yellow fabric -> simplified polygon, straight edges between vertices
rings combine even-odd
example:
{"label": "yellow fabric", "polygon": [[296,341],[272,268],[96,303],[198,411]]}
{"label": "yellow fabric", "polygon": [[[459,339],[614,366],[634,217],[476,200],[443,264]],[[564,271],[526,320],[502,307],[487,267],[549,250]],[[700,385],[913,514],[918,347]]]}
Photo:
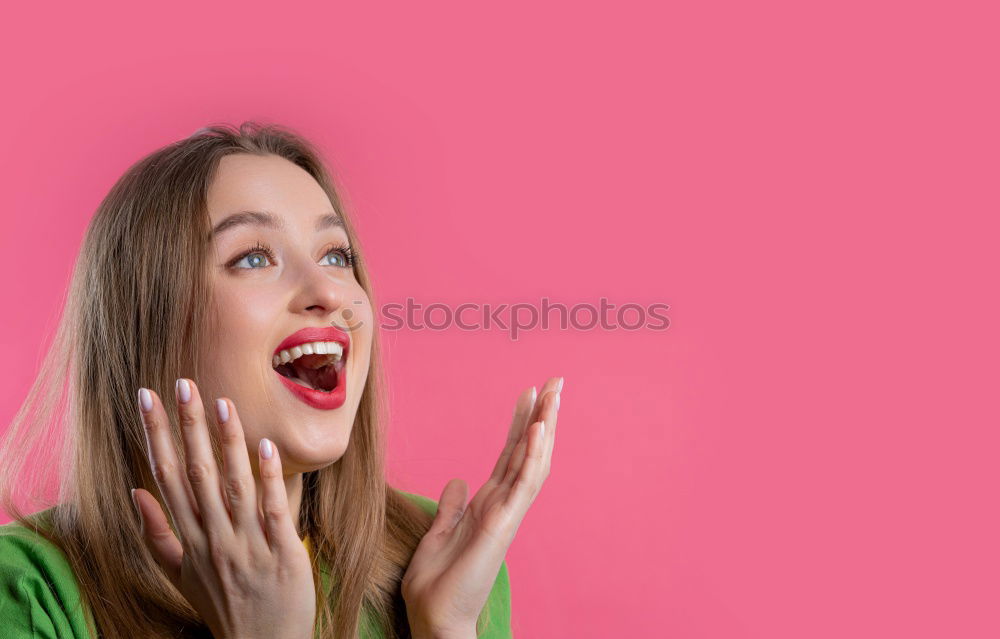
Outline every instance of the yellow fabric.
{"label": "yellow fabric", "polygon": [[307,534],[302,540],[302,542],[309,554],[312,559],[313,556],[313,550],[310,539]]}

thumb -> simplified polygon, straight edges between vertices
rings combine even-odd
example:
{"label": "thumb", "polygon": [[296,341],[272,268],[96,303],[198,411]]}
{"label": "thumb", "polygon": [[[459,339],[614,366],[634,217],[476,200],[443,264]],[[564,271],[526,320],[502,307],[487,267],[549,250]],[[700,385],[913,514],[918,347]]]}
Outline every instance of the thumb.
{"label": "thumb", "polygon": [[132,499],[139,514],[143,539],[147,547],[158,564],[164,571],[175,586],[180,589],[181,563],[184,553],[182,546],[170,527],[157,499],[146,490],[137,488],[132,490]]}
{"label": "thumb", "polygon": [[465,512],[468,487],[465,481],[460,479],[452,479],[446,485],[441,494],[436,515],[431,528],[435,533],[444,533],[450,531],[461,519]]}

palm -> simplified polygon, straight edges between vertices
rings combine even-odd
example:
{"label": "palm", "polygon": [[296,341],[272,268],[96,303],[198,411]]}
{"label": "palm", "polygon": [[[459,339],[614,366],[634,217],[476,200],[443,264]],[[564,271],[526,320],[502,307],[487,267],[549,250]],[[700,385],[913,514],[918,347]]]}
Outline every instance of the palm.
{"label": "palm", "polygon": [[[491,476],[466,506],[467,486],[463,480],[453,479],[443,489],[434,522],[416,549],[403,580],[403,594],[412,622],[440,634],[474,627],[476,619],[486,602],[507,551],[522,520],[548,475],[557,418],[559,378],[549,379],[542,391],[542,400],[536,403],[532,393],[525,392],[518,400],[507,441]],[[539,421],[545,421],[544,435]]]}

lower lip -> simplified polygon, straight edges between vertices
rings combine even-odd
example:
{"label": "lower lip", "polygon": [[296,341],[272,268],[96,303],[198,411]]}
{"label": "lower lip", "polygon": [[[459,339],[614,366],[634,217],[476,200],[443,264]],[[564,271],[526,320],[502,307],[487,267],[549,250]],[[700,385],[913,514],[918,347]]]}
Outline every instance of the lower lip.
{"label": "lower lip", "polygon": [[346,367],[337,375],[337,386],[329,392],[323,392],[302,386],[275,372],[285,387],[291,391],[293,395],[305,403],[315,408],[323,410],[333,410],[343,405],[346,397]]}

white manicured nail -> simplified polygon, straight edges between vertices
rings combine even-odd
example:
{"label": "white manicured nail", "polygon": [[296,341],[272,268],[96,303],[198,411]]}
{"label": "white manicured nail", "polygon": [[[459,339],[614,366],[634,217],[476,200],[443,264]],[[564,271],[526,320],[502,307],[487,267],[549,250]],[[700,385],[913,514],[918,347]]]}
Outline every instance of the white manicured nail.
{"label": "white manicured nail", "polygon": [[183,378],[177,379],[177,387],[179,398],[181,403],[185,404],[191,400],[191,388],[189,382]]}
{"label": "white manicured nail", "polygon": [[273,448],[272,444],[269,439],[263,438],[260,443],[260,448],[261,456],[265,459],[270,459],[273,455]]}
{"label": "white manicured nail", "polygon": [[145,414],[151,411],[153,404],[151,394],[148,389],[144,388],[139,388],[139,399],[140,407]]}

